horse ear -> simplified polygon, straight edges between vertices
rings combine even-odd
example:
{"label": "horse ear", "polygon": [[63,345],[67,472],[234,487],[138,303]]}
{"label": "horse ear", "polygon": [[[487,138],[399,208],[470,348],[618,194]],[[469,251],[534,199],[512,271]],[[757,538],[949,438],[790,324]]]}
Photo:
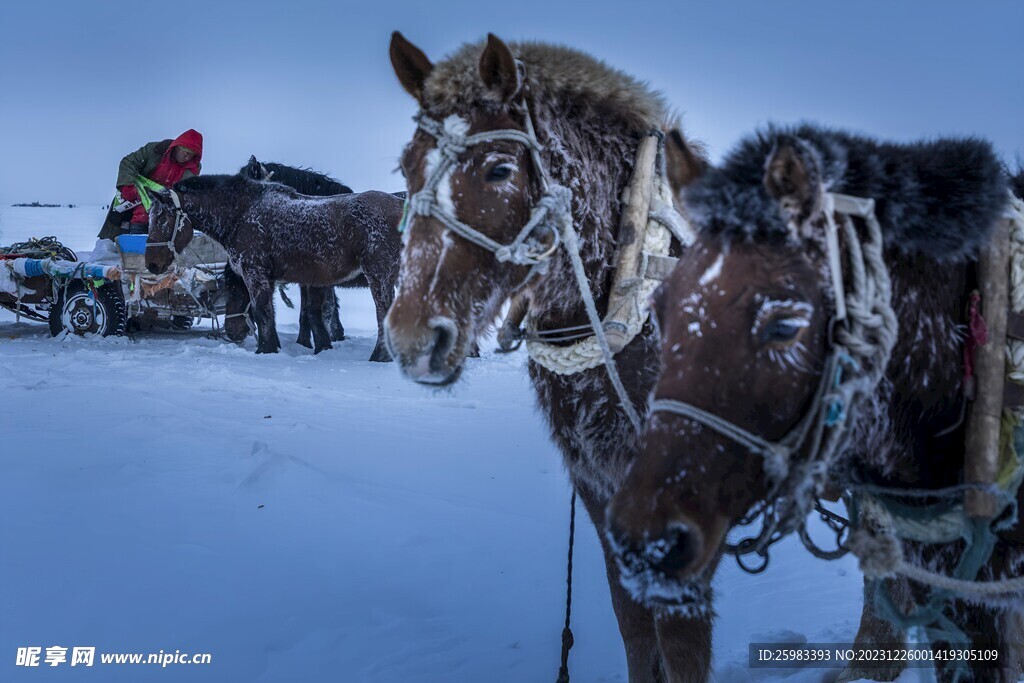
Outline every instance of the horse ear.
{"label": "horse ear", "polygon": [[502,101],[508,102],[518,93],[521,87],[521,77],[514,57],[508,46],[493,34],[489,33],[487,45],[481,55],[479,69],[482,80],[491,90],[496,92]]}
{"label": "horse ear", "polygon": [[807,146],[794,139],[784,139],[779,141],[766,162],[765,168],[764,185],[769,195],[778,200],[784,212],[789,219],[804,220],[812,214],[818,193],[819,173],[814,159]]}
{"label": "horse ear", "polygon": [[665,144],[666,168],[669,182],[673,192],[677,194],[683,189],[703,174],[707,166],[707,162],[702,149],[687,142],[678,128],[674,127],[667,132]]}
{"label": "horse ear", "polygon": [[253,154],[242,169],[241,175],[256,180],[260,179],[261,165]]}
{"label": "horse ear", "polygon": [[433,65],[422,51],[410,42],[398,31],[393,31],[389,51],[392,64],[396,74],[404,89],[418,101],[422,104],[424,83],[433,69]]}

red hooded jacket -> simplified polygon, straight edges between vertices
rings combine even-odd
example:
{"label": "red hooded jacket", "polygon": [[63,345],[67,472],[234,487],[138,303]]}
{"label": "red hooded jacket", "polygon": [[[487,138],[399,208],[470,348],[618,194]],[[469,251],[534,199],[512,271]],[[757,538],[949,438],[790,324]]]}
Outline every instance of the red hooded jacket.
{"label": "red hooded jacket", "polygon": [[[202,135],[193,129],[189,129],[174,139],[149,177],[156,182],[166,187],[170,187],[179,181],[186,170],[198,175],[202,156],[203,140]],[[173,150],[180,146],[186,147],[195,152],[195,156],[185,164],[177,164],[172,157]]]}

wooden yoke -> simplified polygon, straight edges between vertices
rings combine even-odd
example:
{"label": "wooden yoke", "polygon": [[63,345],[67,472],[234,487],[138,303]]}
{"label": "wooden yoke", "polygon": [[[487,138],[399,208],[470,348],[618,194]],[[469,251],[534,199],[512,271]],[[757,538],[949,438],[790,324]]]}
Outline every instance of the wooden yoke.
{"label": "wooden yoke", "polygon": [[[978,391],[967,422],[965,442],[965,483],[996,484],[1000,460],[1000,440],[1006,367],[1006,339],[1009,302],[1009,268],[1010,242],[1008,221],[1002,219],[998,224],[991,242],[982,252],[979,259],[979,273],[982,313],[987,327],[987,342],[975,349],[975,369]],[[997,514],[995,498],[989,492],[971,489],[965,493],[965,512],[969,517],[990,519]]]}
{"label": "wooden yoke", "polygon": [[642,280],[639,270],[655,185],[654,178],[659,146],[659,138],[653,134],[644,138],[638,147],[633,174],[626,191],[627,201],[622,213],[618,235],[618,255],[614,277],[610,292],[605,323],[605,334],[612,354],[618,353],[632,338],[628,331],[630,321],[640,317],[642,302],[638,300],[637,292]]}

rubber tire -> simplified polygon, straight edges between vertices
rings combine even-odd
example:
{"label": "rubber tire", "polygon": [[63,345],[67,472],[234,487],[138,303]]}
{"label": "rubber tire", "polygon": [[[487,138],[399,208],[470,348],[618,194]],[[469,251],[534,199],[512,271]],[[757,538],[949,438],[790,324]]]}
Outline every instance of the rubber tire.
{"label": "rubber tire", "polygon": [[[102,316],[93,315],[85,309],[83,297],[88,297],[88,291],[83,282],[77,280],[68,284],[66,290],[58,285],[57,296],[49,311],[49,324],[51,336],[57,336],[67,329],[71,333],[81,335],[88,333],[98,334],[103,337],[112,336],[124,336],[126,327],[125,301],[118,282],[109,282],[95,290],[95,305],[101,309]],[[91,324],[66,328],[63,321],[63,313],[66,305],[81,309],[83,314],[93,316]],[[103,324],[100,328],[96,322],[97,317],[102,318]]]}

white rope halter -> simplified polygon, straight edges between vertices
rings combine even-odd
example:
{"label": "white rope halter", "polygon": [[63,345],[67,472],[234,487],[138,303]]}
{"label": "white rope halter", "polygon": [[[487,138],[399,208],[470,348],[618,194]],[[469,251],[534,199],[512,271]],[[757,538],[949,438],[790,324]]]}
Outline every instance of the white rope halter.
{"label": "white rope halter", "polygon": [[[640,418],[621,381],[600,320],[579,251],[578,237],[573,225],[571,190],[551,180],[541,156],[543,147],[536,137],[528,104],[524,102],[526,132],[514,129],[500,129],[468,135],[449,118],[443,124],[421,113],[415,119],[420,129],[435,138],[440,160],[428,175],[422,189],[408,199],[400,230],[405,231],[414,216],[432,217],[453,233],[494,254],[497,261],[532,266],[528,279],[542,270],[561,245],[568,255],[587,314],[602,355],[607,372],[622,406],[638,435],[641,428]],[[540,179],[542,192],[526,223],[512,242],[504,245],[463,222],[439,203],[437,194],[440,181],[458,162],[459,156],[472,146],[500,140],[516,142],[527,146]],[[553,239],[548,246],[536,241],[535,235],[542,230],[548,231]]]}

